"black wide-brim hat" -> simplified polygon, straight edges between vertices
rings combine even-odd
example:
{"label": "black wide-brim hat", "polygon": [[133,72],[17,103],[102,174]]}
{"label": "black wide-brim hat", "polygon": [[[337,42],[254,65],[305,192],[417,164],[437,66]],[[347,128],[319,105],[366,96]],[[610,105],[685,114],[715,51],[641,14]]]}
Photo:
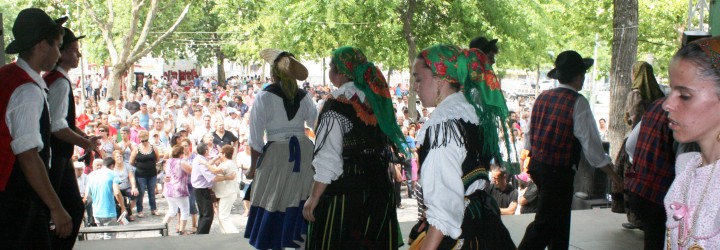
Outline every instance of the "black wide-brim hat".
{"label": "black wide-brim hat", "polygon": [[495,39],[489,40],[486,38],[481,36],[472,40],[469,45],[470,48],[474,48],[479,49],[483,51],[488,48],[494,45],[498,42],[498,39]]}
{"label": "black wide-brim hat", "polygon": [[580,54],[575,51],[569,50],[563,52],[559,54],[555,61],[555,68],[548,72],[547,77],[554,79],[565,79],[573,77],[578,75],[583,74],[594,64],[594,60],[591,58],[582,58]]}
{"label": "black wide-brim hat", "polygon": [[71,43],[79,40],[80,39],[87,37],[84,35],[77,37],[70,29],[66,28],[64,28],[63,44],[62,45],[60,48],[61,50]]}
{"label": "black wide-brim hat", "polygon": [[10,54],[15,54],[28,49],[40,42],[49,31],[62,25],[68,19],[65,17],[54,20],[43,10],[36,8],[29,8],[21,11],[15,20],[12,30],[14,39],[5,49],[5,53]]}

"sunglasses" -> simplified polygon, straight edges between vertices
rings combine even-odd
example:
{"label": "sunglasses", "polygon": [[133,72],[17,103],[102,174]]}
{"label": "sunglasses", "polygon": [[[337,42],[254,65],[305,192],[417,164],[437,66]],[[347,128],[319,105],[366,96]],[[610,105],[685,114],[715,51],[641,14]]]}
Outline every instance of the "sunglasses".
{"label": "sunglasses", "polygon": [[148,142],[148,139],[144,139],[146,140],[141,140],[142,143]]}

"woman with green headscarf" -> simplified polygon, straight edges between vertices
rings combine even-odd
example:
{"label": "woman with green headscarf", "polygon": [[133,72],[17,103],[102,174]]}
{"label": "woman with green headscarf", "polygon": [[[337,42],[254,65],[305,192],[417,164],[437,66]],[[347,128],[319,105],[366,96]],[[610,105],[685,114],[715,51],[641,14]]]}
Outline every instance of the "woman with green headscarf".
{"label": "woman with green headscarf", "polygon": [[389,173],[389,151],[404,151],[404,136],[396,122],[387,83],[380,70],[369,61],[360,49],[352,47],[342,47],[332,52],[329,77],[332,82],[337,88],[326,101],[320,113],[316,134],[316,142],[313,166],[316,172],[312,192],[304,207],[303,215],[310,223],[306,245],[306,249],[396,249],[403,244],[396,212],[396,199]]}
{"label": "woman with green headscarf", "polygon": [[414,86],[424,107],[436,107],[431,116],[418,133],[420,171],[419,196],[424,203],[421,207],[423,215],[411,233],[411,249],[515,249],[515,245],[500,218],[500,210],[495,200],[484,191],[489,182],[488,174],[491,161],[501,162],[498,131],[508,131],[503,125],[508,112],[498,79],[493,72],[487,56],[477,49],[464,49],[451,45],[440,44],[426,48],[418,56],[413,66]]}
{"label": "woman with green headscarf", "polygon": [[[631,130],[635,128],[639,132],[639,124],[648,106],[656,100],[665,96],[660,88],[654,75],[653,67],[648,63],[644,61],[638,61],[633,66],[632,73],[633,77],[632,80],[633,83],[631,92],[627,96],[625,108],[624,120]],[[643,226],[636,213],[627,204],[629,196],[626,194],[615,193],[612,202],[612,207],[614,212],[624,212],[627,214],[628,222],[622,224],[623,227],[629,229],[637,229]],[[615,164],[613,167],[620,177],[624,179],[626,175],[633,175],[630,159],[633,155],[629,155],[626,151],[626,145],[630,145],[633,150],[635,142],[628,139],[627,134],[616,157]]]}
{"label": "woman with green headscarf", "polygon": [[660,88],[654,75],[653,68],[649,63],[643,61],[639,61],[634,64],[632,71],[633,77],[632,91],[628,95],[626,101],[625,122],[632,128],[639,122],[645,112],[647,106],[657,99],[661,98],[665,96]]}

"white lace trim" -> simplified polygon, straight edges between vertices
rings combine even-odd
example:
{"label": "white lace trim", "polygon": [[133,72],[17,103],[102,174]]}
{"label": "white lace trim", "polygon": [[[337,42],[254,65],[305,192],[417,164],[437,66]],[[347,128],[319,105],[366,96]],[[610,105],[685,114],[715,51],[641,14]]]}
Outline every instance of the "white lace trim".
{"label": "white lace trim", "polygon": [[355,95],[357,95],[361,102],[365,103],[365,96],[364,92],[358,89],[354,84],[355,83],[351,81],[344,84],[339,88],[331,93],[333,97],[333,98],[337,99],[340,96],[344,96],[349,100]]}
{"label": "white lace trim", "polygon": [[417,132],[418,146],[423,144],[427,128],[450,120],[462,120],[474,124],[479,125],[478,117],[474,109],[467,101],[462,92],[457,92],[446,97],[436,108],[432,113],[429,120],[425,122],[421,129]]}

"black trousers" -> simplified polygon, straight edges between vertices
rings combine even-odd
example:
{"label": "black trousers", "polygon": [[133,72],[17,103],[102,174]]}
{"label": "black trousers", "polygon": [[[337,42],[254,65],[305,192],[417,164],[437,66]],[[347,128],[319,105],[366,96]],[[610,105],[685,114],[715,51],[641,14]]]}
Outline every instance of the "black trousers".
{"label": "black trousers", "polygon": [[394,181],[394,191],[396,199],[395,206],[398,207],[401,205],[401,188],[402,182]]}
{"label": "black trousers", "polygon": [[13,167],[13,169],[5,191],[0,192],[0,248],[5,249],[51,249],[51,244],[52,233],[49,229],[50,214],[48,209],[26,180],[26,178],[20,166],[16,163]]}
{"label": "black trousers", "polygon": [[563,167],[547,165],[536,161],[531,161],[528,172],[538,188],[538,209],[534,221],[528,225],[527,229],[518,249],[545,249],[546,246],[549,250],[561,249],[568,249],[569,245],[569,241],[571,209],[573,190],[573,183],[575,172],[571,167]]}
{"label": "black trousers", "polygon": [[207,188],[195,188],[194,192],[195,192],[199,215],[198,224],[197,234],[209,234],[214,216],[214,212],[211,199],[210,198],[210,190]]}
{"label": "black trousers", "polygon": [[635,193],[629,192],[628,195],[629,201],[629,205],[643,225],[644,237],[644,249],[646,250],[663,249],[664,247],[666,228],[666,223],[667,217],[665,211],[664,206],[639,196]]}
{"label": "black trousers", "polygon": [[60,238],[53,236],[52,241],[53,249],[73,249],[75,243],[78,235],[80,226],[82,222],[85,207],[79,192],[76,175],[72,163],[68,158],[64,158],[60,156],[54,156],[51,160],[51,168],[48,173],[49,177],[54,189],[58,196],[64,208],[72,218],[73,228],[71,234],[65,238]]}

